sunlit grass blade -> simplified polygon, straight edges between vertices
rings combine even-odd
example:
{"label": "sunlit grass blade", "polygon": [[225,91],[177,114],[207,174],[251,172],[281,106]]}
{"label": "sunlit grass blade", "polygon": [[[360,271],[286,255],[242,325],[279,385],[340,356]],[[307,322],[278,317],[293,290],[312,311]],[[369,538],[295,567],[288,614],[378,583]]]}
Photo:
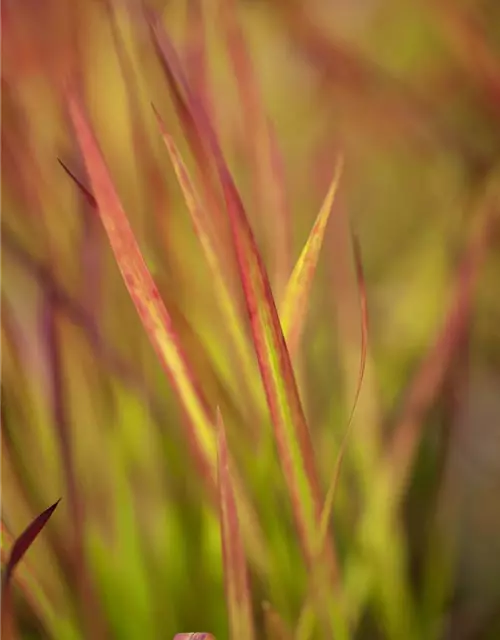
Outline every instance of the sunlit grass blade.
{"label": "sunlit grass blade", "polygon": [[[148,336],[170,381],[188,421],[189,428],[187,435],[201,476],[208,480],[212,488],[216,488],[217,468],[217,448],[212,411],[198,383],[194,377],[193,369],[187,359],[176,332],[170,315],[147,268],[110,176],[103,157],[82,106],[74,94],[69,94],[68,99],[71,116],[101,218],[123,278]],[[265,546],[249,502],[244,496],[243,488],[238,483],[237,491],[245,539],[254,561],[261,571],[268,572]]]}
{"label": "sunlit grass blade", "polygon": [[286,340],[289,353],[292,358],[296,353],[304,326],[312,283],[318,262],[325,233],[342,172],[343,160],[338,159],[334,175],[327,194],[308,239],[297,262],[287,285],[280,311],[281,324]]}
{"label": "sunlit grass blade", "polygon": [[241,536],[228,456],[227,445],[221,413],[217,411],[218,433],[218,481],[221,535],[226,597],[229,619],[230,638],[234,640],[253,640],[255,636],[253,621],[251,597],[245,556]]}
{"label": "sunlit grass blade", "polygon": [[70,96],[69,104],[73,123],[97,204],[100,216],[106,231],[120,271],[148,335],[189,418],[192,428],[197,455],[204,474],[209,476],[214,472],[215,444],[209,406],[207,401],[193,379],[192,371],[187,361],[173,326],[172,320],[160,297],[158,290],[147,268],[132,230],[110,177],[99,147],[81,106],[75,96]]}
{"label": "sunlit grass blade", "polygon": [[[223,157],[214,132],[202,107],[190,90],[172,46],[157,21],[152,27],[153,34],[164,46],[159,48],[162,58],[172,90],[182,103],[183,109],[190,112],[192,122],[199,136],[209,148],[217,171],[224,195],[234,246],[258,363],[275,433],[282,468],[287,484],[300,541],[307,562],[311,567],[316,561],[316,537],[321,515],[322,501],[319,481],[309,434],[292,367],[271,289],[271,285],[240,197]],[[326,542],[321,567],[323,578],[327,575],[330,585],[339,576],[335,553],[331,541]]]}
{"label": "sunlit grass blade", "polygon": [[4,588],[11,578],[14,570],[43,529],[56,509],[61,499],[59,499],[52,505],[45,510],[32,521],[14,543],[9,555],[5,570],[4,579]]}

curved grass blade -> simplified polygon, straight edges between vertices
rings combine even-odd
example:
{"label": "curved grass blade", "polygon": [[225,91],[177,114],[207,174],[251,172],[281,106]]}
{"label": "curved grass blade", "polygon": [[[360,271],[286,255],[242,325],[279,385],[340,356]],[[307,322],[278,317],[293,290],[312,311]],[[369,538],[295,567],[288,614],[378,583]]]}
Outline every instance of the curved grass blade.
{"label": "curved grass blade", "polygon": [[281,326],[286,339],[288,350],[292,359],[296,353],[304,326],[305,319],[312,282],[316,269],[326,229],[341,176],[343,167],[343,158],[338,158],[333,178],[327,194],[307,241],[298,260],[287,285],[280,311]]}
{"label": "curved grass blade", "polygon": [[[211,488],[215,490],[217,479],[217,448],[212,413],[202,390],[194,377],[193,370],[188,361],[179,340],[170,315],[147,268],[110,176],[101,152],[83,108],[75,94],[69,93],[68,100],[71,116],[79,144],[98,206],[98,210],[123,278],[148,336],[179,400],[188,421],[188,438],[201,475],[209,480]],[[245,539],[257,567],[265,574],[268,570],[266,548],[254,513],[240,483],[236,487]]]}
{"label": "curved grass blade", "polygon": [[210,476],[215,469],[214,464],[216,452],[209,407],[207,401],[193,379],[192,371],[187,361],[173,326],[172,320],[160,297],[158,290],[147,268],[132,230],[110,177],[96,140],[82,108],[75,96],[69,95],[70,113],[98,207],[98,211],[106,231],[120,271],[148,335],[169,378],[171,383],[190,419],[197,453],[204,474]]}
{"label": "curved grass blade", "polygon": [[[224,159],[214,132],[200,103],[192,93],[183,73],[174,49],[159,22],[150,20],[151,31],[171,89],[184,114],[188,113],[192,124],[196,127],[197,137],[209,149],[223,192],[251,329],[261,376],[272,421],[282,468],[287,484],[300,541],[306,561],[311,568],[316,562],[316,536],[320,522],[322,503],[319,480],[308,430],[293,371],[267,274],[240,197]],[[334,546],[327,539],[316,576],[321,577],[322,589],[318,589],[318,598],[324,600],[319,606],[324,612],[328,610],[328,619],[339,632],[338,638],[348,637],[343,621],[340,617],[332,587],[338,580],[338,570]]]}
{"label": "curved grass blade", "polygon": [[10,552],[4,571],[2,582],[1,617],[2,636],[10,638],[15,636],[12,603],[12,591],[11,586],[13,573],[16,567],[44,528],[57,507],[61,499],[45,510],[33,520],[15,541]]}
{"label": "curved grass blade", "polygon": [[230,639],[235,640],[254,640],[255,632],[253,624],[252,607],[246,562],[241,536],[228,456],[228,452],[222,417],[219,409],[217,413],[218,439],[218,477],[219,499],[221,534],[226,596],[229,618]]}
{"label": "curved grass blade", "polygon": [[[322,511],[317,545],[318,553],[328,534],[329,523],[331,518],[341,469],[351,430],[352,425],[362,386],[366,364],[368,337],[368,315],[366,285],[363,271],[360,246],[357,237],[353,234],[352,239],[359,295],[361,318],[361,343],[359,372],[353,404],[349,417],[346,429],[341,442],[332,477]],[[296,636],[297,640],[306,640],[312,635],[313,613],[310,597],[306,602],[299,618]]]}

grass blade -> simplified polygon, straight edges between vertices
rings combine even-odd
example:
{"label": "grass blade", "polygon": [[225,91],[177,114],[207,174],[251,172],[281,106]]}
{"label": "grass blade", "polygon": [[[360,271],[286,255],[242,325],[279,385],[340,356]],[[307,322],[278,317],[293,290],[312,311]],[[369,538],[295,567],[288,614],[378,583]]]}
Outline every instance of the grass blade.
{"label": "grass blade", "polygon": [[253,621],[251,597],[244,551],[241,538],[238,517],[229,464],[227,445],[222,417],[219,410],[217,414],[218,430],[218,479],[221,533],[226,595],[229,619],[230,638],[234,640],[253,640],[255,636]]}
{"label": "grass blade", "polygon": [[4,588],[11,578],[14,570],[30,547],[34,542],[45,526],[57,507],[61,499],[45,510],[31,522],[23,532],[16,540],[12,548],[6,565],[4,577]]}
{"label": "grass blade", "polygon": [[60,501],[60,499],[36,517],[27,527],[15,541],[10,552],[4,571],[2,583],[1,622],[2,636],[9,638],[15,637],[15,630],[12,606],[12,574],[17,566],[43,529],[56,509]]}
{"label": "grass blade", "polygon": [[[79,101],[74,94],[69,94],[68,101],[73,124],[98,206],[99,213],[124,280],[144,327],[177,396],[188,421],[188,438],[201,475],[209,480],[211,487],[215,490],[217,479],[217,447],[212,412],[182,348],[169,313],[161,299],[157,288],[147,268],[110,176],[93,132]],[[236,488],[241,509],[241,515],[245,538],[255,563],[263,573],[267,573],[266,548],[249,502],[245,497],[241,485],[237,483]]]}
{"label": "grass blade", "polygon": [[342,172],[343,160],[339,158],[331,184],[311,232],[293,271],[286,288],[280,312],[281,325],[285,336],[289,352],[292,359],[296,352],[304,326],[306,312],[308,305],[308,300],[313,278],[315,273],[325,233]]}
{"label": "grass blade", "polygon": [[[197,136],[210,150],[223,192],[242,286],[260,372],[273,425],[282,468],[291,498],[293,512],[301,544],[306,561],[311,568],[316,562],[316,539],[321,515],[322,503],[319,480],[308,430],[294,375],[291,361],[281,327],[268,276],[240,197],[224,159],[214,132],[202,107],[191,91],[170,41],[158,22],[150,22],[159,53],[171,88],[184,113],[190,113],[190,120],[196,128]],[[320,574],[331,586],[338,577],[338,569],[333,545],[327,540],[318,569]],[[330,614],[335,607],[330,598]]]}
{"label": "grass blade", "polygon": [[[368,315],[366,287],[362,264],[361,253],[358,239],[354,234],[352,237],[361,315],[361,345],[359,370],[357,384],[352,408],[349,417],[346,429],[340,445],[332,477],[323,507],[317,544],[318,551],[321,549],[328,534],[328,529],[333,510],[334,502],[342,465],[350,434],[356,407],[358,403],[363,381],[366,364],[368,339]],[[313,614],[310,598],[308,599],[301,613],[297,627],[297,638],[301,640],[309,638],[312,630]]]}
{"label": "grass blade", "polygon": [[[210,225],[210,221],[185,164],[173,139],[168,133],[164,123],[157,111],[155,111],[161,133],[190,214],[194,229],[199,239],[214,280],[214,286],[221,310],[225,316],[226,326],[234,343],[237,355],[241,363],[245,381],[251,391],[256,387],[252,384],[255,375],[255,367],[253,357],[239,316],[239,312],[231,292],[230,286],[226,279],[223,261],[213,241],[213,235]],[[257,405],[261,404],[259,395],[255,394],[254,401]]]}
{"label": "grass blade", "polygon": [[209,475],[214,471],[215,443],[208,404],[192,377],[192,373],[176,334],[171,318],[161,299],[157,288],[146,266],[135,238],[111,179],[95,138],[81,106],[75,97],[70,96],[70,110],[73,123],[97,204],[100,216],[108,236],[120,270],[126,285],[149,337],[191,422],[198,456],[204,473]]}

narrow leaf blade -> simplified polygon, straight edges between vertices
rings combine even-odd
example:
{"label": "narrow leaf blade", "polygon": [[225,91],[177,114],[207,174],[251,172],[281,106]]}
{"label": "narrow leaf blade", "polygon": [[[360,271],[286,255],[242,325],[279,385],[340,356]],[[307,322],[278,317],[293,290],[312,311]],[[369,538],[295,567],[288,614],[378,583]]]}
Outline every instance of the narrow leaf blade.
{"label": "narrow leaf blade", "polygon": [[280,314],[281,324],[287,343],[288,349],[292,358],[296,353],[304,326],[305,319],[312,282],[316,270],[323,241],[341,176],[344,161],[339,157],[330,187],[305,245],[288,282],[282,304]]}
{"label": "narrow leaf blade", "polygon": [[251,598],[244,549],[241,537],[237,510],[230,471],[227,445],[221,413],[219,410],[217,415],[218,429],[218,476],[220,519],[226,595],[229,616],[230,638],[237,640],[253,640],[255,636],[253,622]]}

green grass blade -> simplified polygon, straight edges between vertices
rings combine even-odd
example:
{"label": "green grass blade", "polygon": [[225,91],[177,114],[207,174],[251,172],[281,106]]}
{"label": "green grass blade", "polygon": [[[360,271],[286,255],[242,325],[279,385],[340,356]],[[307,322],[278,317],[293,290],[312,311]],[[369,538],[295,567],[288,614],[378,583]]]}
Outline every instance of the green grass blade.
{"label": "green grass blade", "polygon": [[254,640],[255,636],[253,621],[251,597],[244,550],[241,537],[237,510],[233,488],[229,462],[227,445],[222,417],[218,410],[218,480],[221,534],[226,596],[229,618],[230,639],[235,640]]}

